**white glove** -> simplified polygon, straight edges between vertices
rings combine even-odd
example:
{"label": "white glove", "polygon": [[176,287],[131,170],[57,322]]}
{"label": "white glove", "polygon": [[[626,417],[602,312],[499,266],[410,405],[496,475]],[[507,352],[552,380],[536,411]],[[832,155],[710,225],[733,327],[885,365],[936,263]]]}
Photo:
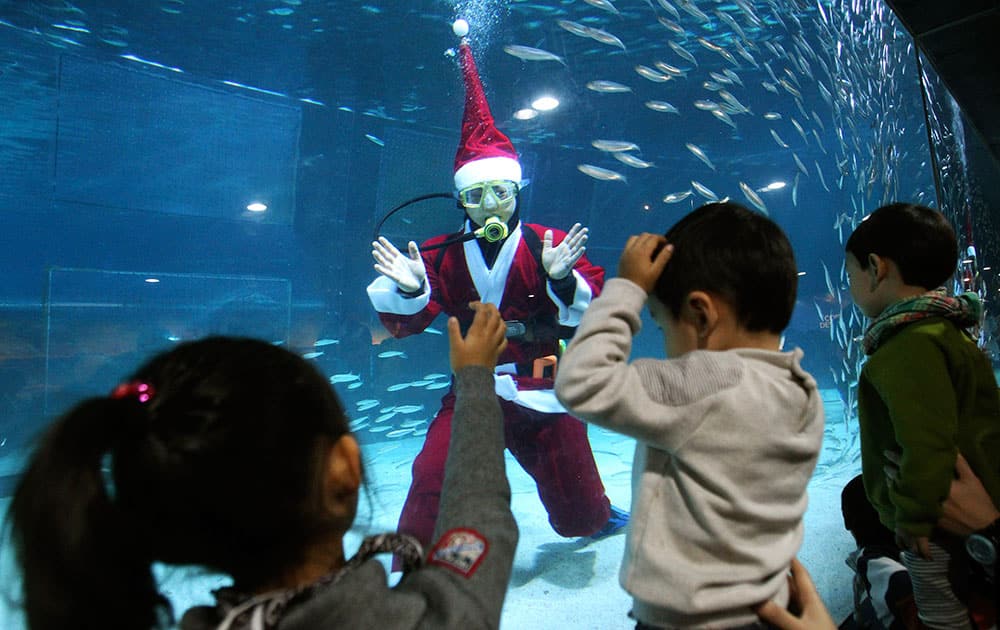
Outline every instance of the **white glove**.
{"label": "white glove", "polygon": [[580,223],[575,223],[562,242],[556,247],[552,247],[553,237],[553,230],[548,230],[544,233],[542,253],[542,264],[548,276],[555,281],[566,277],[572,270],[577,261],[582,257],[586,249],[585,245],[588,239],[588,228],[582,228]]}
{"label": "white glove", "polygon": [[372,253],[375,263],[374,267],[376,271],[394,281],[401,291],[408,293],[414,293],[423,289],[426,282],[426,269],[417,245],[413,240],[408,243],[409,257],[404,256],[393,244],[384,237],[379,237],[378,241],[372,243],[373,248]]}

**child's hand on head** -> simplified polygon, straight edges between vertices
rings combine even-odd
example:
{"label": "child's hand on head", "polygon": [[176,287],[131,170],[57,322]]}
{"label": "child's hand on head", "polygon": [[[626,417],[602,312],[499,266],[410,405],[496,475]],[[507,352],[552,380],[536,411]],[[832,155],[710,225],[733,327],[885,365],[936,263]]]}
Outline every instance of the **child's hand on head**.
{"label": "child's hand on head", "polygon": [[476,311],[473,321],[464,339],[461,334],[459,322],[455,316],[448,319],[448,331],[450,343],[450,361],[453,372],[458,372],[461,368],[472,365],[494,368],[500,355],[507,346],[506,326],[495,305],[473,302],[468,305]]}
{"label": "child's hand on head", "polygon": [[617,276],[631,281],[643,288],[647,294],[651,292],[655,286],[656,282],[673,253],[674,247],[667,243],[664,236],[650,233],[643,233],[629,237],[619,261]]}

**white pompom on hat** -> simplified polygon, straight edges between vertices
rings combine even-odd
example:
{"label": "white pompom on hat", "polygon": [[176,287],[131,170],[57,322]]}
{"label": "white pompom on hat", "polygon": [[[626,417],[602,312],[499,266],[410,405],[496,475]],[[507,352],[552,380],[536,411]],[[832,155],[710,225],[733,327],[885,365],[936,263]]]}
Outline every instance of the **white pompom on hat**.
{"label": "white pompom on hat", "polygon": [[508,137],[496,128],[470,47],[464,38],[459,47],[459,54],[466,91],[461,141],[456,154],[454,180],[456,190],[461,190],[477,183],[494,180],[509,180],[520,184],[522,180],[522,170],[512,143]]}

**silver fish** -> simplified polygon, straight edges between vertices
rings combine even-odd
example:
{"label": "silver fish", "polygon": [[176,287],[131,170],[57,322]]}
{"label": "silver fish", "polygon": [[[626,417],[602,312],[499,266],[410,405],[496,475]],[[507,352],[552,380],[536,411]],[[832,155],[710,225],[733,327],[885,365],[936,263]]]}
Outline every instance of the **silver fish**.
{"label": "silver fish", "polygon": [[781,114],[776,112],[767,112],[762,116],[767,120],[777,120],[782,118]]}
{"label": "silver fish", "polygon": [[644,103],[646,107],[654,111],[667,113],[680,114],[676,107],[669,103],[664,101],[651,100]]}
{"label": "silver fish", "polygon": [[674,77],[679,77],[686,76],[686,71],[661,61],[655,61],[654,66],[663,72]]}
{"label": "silver fish", "polygon": [[693,102],[695,108],[705,111],[713,111],[719,109],[719,104],[713,101],[704,99],[700,99]]}
{"label": "silver fish", "polygon": [[595,179],[603,181],[627,181],[625,176],[615,171],[608,169],[588,164],[579,164],[577,167],[581,172]]}
{"label": "silver fish", "polygon": [[625,44],[616,36],[611,33],[601,29],[595,28],[589,28],[589,36],[596,41],[604,44],[616,46],[623,50],[627,50]]}
{"label": "silver fish", "polygon": [[797,196],[798,186],[800,178],[800,173],[796,173],[796,175],[793,182],[791,198],[792,196],[793,206],[797,207]]}
{"label": "silver fish", "polygon": [[655,70],[644,65],[637,65],[634,70],[642,77],[654,82],[665,82],[673,78],[669,75],[660,73]]}
{"label": "silver fish", "polygon": [[775,141],[780,147],[785,148],[790,148],[781,138],[774,129],[771,129],[770,132]]}
{"label": "silver fish", "polygon": [[622,152],[616,152],[611,155],[619,161],[634,168],[648,168],[654,165],[653,163],[641,159],[631,154]]}
{"label": "silver fish", "polygon": [[735,130],[737,126],[728,113],[720,109],[711,111],[711,114]]}
{"label": "silver fish", "polygon": [[718,196],[711,190],[702,184],[694,180],[691,180],[691,184],[695,191],[710,202],[715,202],[719,200]]}
{"label": "silver fish", "polygon": [[401,351],[385,351],[377,354],[377,358],[397,358],[395,357],[403,358],[407,358],[406,352]]}
{"label": "silver fish", "polygon": [[667,0],[657,0],[659,5],[666,11],[672,15],[675,20],[680,20],[680,14],[678,10]]}
{"label": "silver fish", "polygon": [[360,379],[360,375],[349,373],[340,373],[332,375],[329,379],[330,383],[333,384],[356,381]]}
{"label": "silver fish", "polygon": [[800,159],[794,151],[792,154],[795,162],[798,167],[804,175],[808,176],[808,170]]}
{"label": "silver fish", "polygon": [[619,93],[632,92],[632,88],[623,84],[608,80],[595,80],[587,83],[586,87],[591,90],[601,93]]}
{"label": "silver fish", "polygon": [[794,117],[790,117],[790,120],[793,125],[802,138],[805,143],[808,144],[808,138],[802,126]]}
{"label": "silver fish", "polygon": [[717,170],[715,166],[701,148],[691,143],[686,143],[685,145],[689,151],[693,154],[699,159],[713,170]]}
{"label": "silver fish", "polygon": [[685,200],[693,194],[691,190],[686,190],[680,192],[670,193],[663,197],[663,202],[669,204],[677,203]]}
{"label": "silver fish", "polygon": [[564,65],[566,65],[562,57],[550,52],[541,49],[518,45],[508,45],[503,48],[505,52],[526,61],[556,61]]}
{"label": "silver fish", "polygon": [[696,66],[698,65],[696,58],[682,46],[676,42],[672,41],[672,40],[667,43],[674,51],[678,55]]}
{"label": "silver fish", "polygon": [[669,30],[674,33],[680,35],[684,35],[686,31],[681,25],[664,17],[658,17],[658,21]]}
{"label": "silver fish", "polygon": [[825,181],[823,173],[818,162],[814,160],[814,164],[819,178],[822,186],[827,192],[831,192]]}
{"label": "silver fish", "polygon": [[590,38],[591,36],[591,27],[586,26],[573,21],[560,19],[561,20],[557,20],[557,25],[574,35]]}
{"label": "silver fish", "polygon": [[639,150],[638,145],[632,142],[627,141],[607,140],[598,139],[591,142],[592,146],[602,151],[609,152],[618,152]]}
{"label": "silver fish", "polygon": [[769,212],[764,202],[754,190],[744,182],[740,181],[739,186],[744,195],[750,203],[764,214],[769,216]]}
{"label": "silver fish", "polygon": [[596,8],[618,15],[619,13],[618,9],[616,8],[610,0],[583,0],[588,4]]}

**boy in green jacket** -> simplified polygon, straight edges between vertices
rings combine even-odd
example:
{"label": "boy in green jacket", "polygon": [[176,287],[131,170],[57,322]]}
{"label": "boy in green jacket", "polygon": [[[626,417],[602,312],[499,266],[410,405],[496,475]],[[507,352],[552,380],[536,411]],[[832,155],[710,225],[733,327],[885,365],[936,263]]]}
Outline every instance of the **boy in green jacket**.
{"label": "boy in green jacket", "polygon": [[[857,227],[846,243],[846,267],[852,299],[871,321],[864,337],[864,350],[869,356],[857,384],[864,487],[883,524],[896,533],[912,583],[921,621],[933,628],[971,628],[966,606],[949,581],[950,562],[968,562],[960,539],[934,528],[952,480],[958,453],[963,454],[995,503],[1000,499],[1000,399],[990,361],[966,330],[980,323],[984,307],[974,292],[951,297],[942,286],[956,269],[958,246],[954,230],[941,213],[922,206],[898,203],[879,208]],[[898,478],[890,484],[883,471],[886,451],[900,455]]]}

